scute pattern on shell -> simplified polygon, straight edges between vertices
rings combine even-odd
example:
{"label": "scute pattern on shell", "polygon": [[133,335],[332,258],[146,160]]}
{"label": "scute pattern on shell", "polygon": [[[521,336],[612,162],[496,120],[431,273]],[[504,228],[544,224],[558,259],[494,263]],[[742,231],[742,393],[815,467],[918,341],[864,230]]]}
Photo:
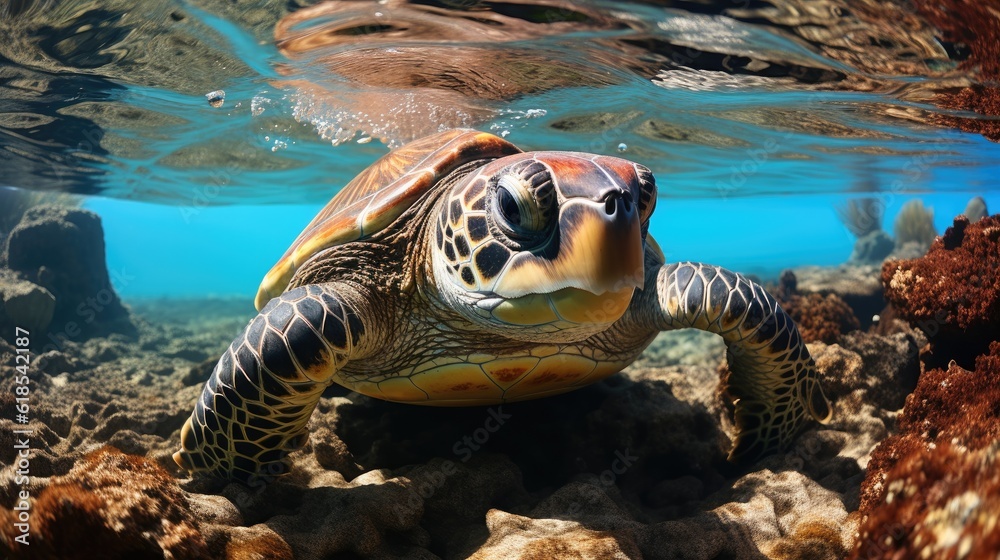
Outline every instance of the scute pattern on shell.
{"label": "scute pattern on shell", "polygon": [[516,146],[494,135],[467,129],[454,129],[419,139],[380,158],[335,195],[301,233],[262,281],[255,303],[258,310],[285,289],[298,267],[323,249],[361,239],[387,226],[451,171],[464,164],[478,159],[489,160],[521,152]]}

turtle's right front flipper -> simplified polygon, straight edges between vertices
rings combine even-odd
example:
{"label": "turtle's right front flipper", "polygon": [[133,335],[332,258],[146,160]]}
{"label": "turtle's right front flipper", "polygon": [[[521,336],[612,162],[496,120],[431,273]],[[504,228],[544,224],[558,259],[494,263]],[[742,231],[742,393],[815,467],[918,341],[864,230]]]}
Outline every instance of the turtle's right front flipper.
{"label": "turtle's right front flipper", "polygon": [[205,386],[192,414],[181,430],[182,449],[172,456],[178,465],[190,471],[205,471],[217,477],[238,480],[245,483],[271,479],[288,471],[287,455],[305,444],[309,418],[322,393],[345,362],[360,353],[365,334],[363,325],[355,310],[329,285],[309,285],[292,290],[271,300],[251,322],[223,355]]}
{"label": "turtle's right front flipper", "polygon": [[726,341],[731,374],[728,380],[728,391],[736,398],[735,417],[738,433],[729,460],[754,459],[787,447],[809,418],[825,423],[832,415],[831,405],[824,395],[819,382],[819,374],[794,322],[762,287],[739,274],[718,267],[700,263],[682,262],[651,269],[647,276],[647,285],[640,297],[639,312],[655,330],[695,328],[720,334]]}

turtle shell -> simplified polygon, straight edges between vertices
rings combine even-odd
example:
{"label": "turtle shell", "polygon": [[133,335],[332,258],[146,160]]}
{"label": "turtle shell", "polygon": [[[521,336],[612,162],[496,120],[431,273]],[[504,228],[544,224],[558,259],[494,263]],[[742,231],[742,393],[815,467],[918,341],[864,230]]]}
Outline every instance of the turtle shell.
{"label": "turtle shell", "polygon": [[365,238],[386,227],[452,171],[462,165],[477,160],[490,160],[521,152],[516,146],[494,135],[467,129],[453,129],[418,139],[383,156],[362,172],[331,199],[296,239],[281,258],[264,277],[254,302],[259,311],[271,299],[283,292],[300,266],[323,249]]}

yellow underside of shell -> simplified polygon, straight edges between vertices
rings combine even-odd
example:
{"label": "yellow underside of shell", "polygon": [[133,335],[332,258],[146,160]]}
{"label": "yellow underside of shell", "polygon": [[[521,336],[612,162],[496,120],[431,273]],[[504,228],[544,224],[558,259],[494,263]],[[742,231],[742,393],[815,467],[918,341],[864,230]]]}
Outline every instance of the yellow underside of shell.
{"label": "yellow underside of shell", "polygon": [[415,368],[419,373],[396,376],[379,382],[359,381],[353,383],[341,381],[347,387],[365,395],[385,400],[435,406],[456,406],[487,405],[533,399],[565,392],[590,384],[618,372],[629,363],[621,361],[605,361],[570,352],[555,346],[540,346],[530,355],[492,358],[479,364],[477,355],[470,355],[467,360]]}

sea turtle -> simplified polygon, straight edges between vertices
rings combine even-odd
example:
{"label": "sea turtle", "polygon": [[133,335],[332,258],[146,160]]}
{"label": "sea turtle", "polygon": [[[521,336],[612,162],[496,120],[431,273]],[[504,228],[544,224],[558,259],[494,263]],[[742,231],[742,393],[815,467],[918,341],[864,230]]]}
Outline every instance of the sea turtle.
{"label": "sea turtle", "polygon": [[559,394],[603,379],[630,364],[661,330],[689,327],[720,333],[728,344],[729,392],[734,398],[737,435],[729,458],[757,457],[787,445],[809,416],[823,423],[832,416],[814,364],[793,321],[762,288],[745,277],[716,266],[690,262],[669,264],[646,230],[657,199],[653,174],[646,167],[621,158],[573,152],[525,152],[495,135],[462,129],[439,132],[383,156],[340,191],[303,231],[262,282],[255,304],[260,311],[220,359],[181,432],[182,449],[173,456],[182,468],[248,482],[286,471],[288,453],[306,443],[308,419],[325,388],[335,382],[365,395],[393,401],[430,405],[489,405]]}

